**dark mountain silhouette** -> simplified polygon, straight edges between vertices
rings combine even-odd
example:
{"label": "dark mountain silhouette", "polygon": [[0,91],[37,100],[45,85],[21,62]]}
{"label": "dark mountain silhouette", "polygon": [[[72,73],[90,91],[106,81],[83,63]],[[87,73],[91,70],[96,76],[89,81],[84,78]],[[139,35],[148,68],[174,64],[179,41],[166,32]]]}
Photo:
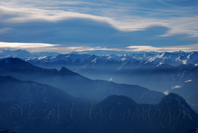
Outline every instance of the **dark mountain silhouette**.
{"label": "dark mountain silhouette", "polygon": [[55,132],[60,133],[65,131],[69,125],[75,123],[75,119],[76,120],[81,117],[82,112],[89,107],[91,101],[83,99],[76,98],[71,96],[65,92],[63,90],[46,85],[30,81],[21,81],[16,79],[9,76],[4,77],[0,76],[0,119],[1,127],[11,129],[17,132],[21,133],[50,132]]}
{"label": "dark mountain silhouette", "polygon": [[173,133],[177,132],[184,133],[188,132],[196,128],[198,124],[198,116],[181,96],[172,93],[164,97],[159,104],[138,104],[131,98],[124,96],[118,96],[114,95],[110,96],[98,103],[83,99],[75,98],[63,91],[63,90],[46,85],[30,81],[21,81],[9,76],[4,77],[0,76],[0,119],[1,127],[22,133],[49,132],[63,133],[64,132],[72,133],[85,132],[107,133],[112,132],[118,133],[123,132],[130,132],[139,133],[150,132]]}
{"label": "dark mountain silhouette", "polygon": [[92,112],[93,112],[89,120],[88,118],[83,121],[79,121],[68,130],[72,132],[78,132],[80,128],[82,132],[94,132],[98,133],[105,132],[103,133],[113,132],[117,133],[124,132],[145,133],[149,132],[172,133],[184,133],[188,132],[196,127],[198,123],[198,116],[190,107],[182,97],[171,93],[163,98],[163,99],[159,104],[155,105],[138,104],[130,98],[123,96],[111,96],[105,99],[93,107]]}

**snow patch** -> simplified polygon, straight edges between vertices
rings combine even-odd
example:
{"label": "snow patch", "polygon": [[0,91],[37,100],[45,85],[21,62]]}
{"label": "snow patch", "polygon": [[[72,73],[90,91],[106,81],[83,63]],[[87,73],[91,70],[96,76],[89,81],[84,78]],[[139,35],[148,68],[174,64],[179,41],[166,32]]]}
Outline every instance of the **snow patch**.
{"label": "snow patch", "polygon": [[181,86],[180,85],[176,85],[176,86],[170,88],[173,89],[181,88]]}
{"label": "snow patch", "polygon": [[156,66],[159,66],[163,64],[163,62],[161,62]]}
{"label": "snow patch", "polygon": [[43,56],[45,57],[39,57],[38,60],[44,59],[48,56]]}
{"label": "snow patch", "polygon": [[187,82],[191,82],[193,80],[189,79],[191,80],[184,81]]}
{"label": "snow patch", "polygon": [[169,91],[162,92],[166,95],[170,94],[169,93]]}
{"label": "snow patch", "polygon": [[183,65],[184,64],[187,64],[187,60],[182,60]]}
{"label": "snow patch", "polygon": [[162,58],[163,57],[165,53],[162,53],[162,54],[158,56],[158,58]]}
{"label": "snow patch", "polygon": [[108,60],[112,58],[110,55],[107,59],[108,59]]}
{"label": "snow patch", "polygon": [[155,60],[155,57],[152,57],[151,59],[150,57],[148,61],[151,62]]}
{"label": "snow patch", "polygon": [[[96,63],[97,58],[96,58],[90,62],[95,63]],[[92,63],[92,65],[93,65],[93,64]]]}
{"label": "snow patch", "polygon": [[177,61],[175,62],[180,61],[180,56],[174,60]]}
{"label": "snow patch", "polygon": [[127,59],[125,58],[120,59],[123,61]]}
{"label": "snow patch", "polygon": [[187,57],[189,60],[191,55],[191,54],[190,53]]}

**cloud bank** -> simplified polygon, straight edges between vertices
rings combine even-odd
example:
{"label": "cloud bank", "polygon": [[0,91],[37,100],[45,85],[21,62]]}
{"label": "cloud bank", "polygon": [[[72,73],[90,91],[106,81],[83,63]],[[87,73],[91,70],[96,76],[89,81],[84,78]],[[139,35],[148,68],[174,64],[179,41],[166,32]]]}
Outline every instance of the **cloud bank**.
{"label": "cloud bank", "polygon": [[43,0],[9,0],[11,1],[2,0],[0,4],[0,42],[10,43],[6,45],[2,43],[0,47],[6,47],[10,48],[12,43],[19,44],[11,46],[15,48],[34,48],[32,49],[41,48],[47,50],[52,49],[61,50],[60,48],[67,50],[65,51],[91,50],[100,49],[98,50],[131,51],[137,51],[153,49],[157,51],[172,50],[176,50],[180,49],[189,50],[196,47],[198,43],[198,15],[197,17],[198,10],[197,8],[198,4],[197,0],[191,0],[181,1],[173,0],[169,1],[159,0],[139,0],[129,1],[107,0],[109,1],[101,0],[95,0],[91,1],[83,0],[65,1],[59,0],[55,1],[49,0],[41,1]]}
{"label": "cloud bank", "polygon": [[80,52],[100,51],[108,51],[127,52],[143,52],[141,51],[149,52],[153,51],[158,52],[169,52],[180,51],[189,52],[194,51],[198,51],[198,44],[190,45],[179,46],[167,47],[161,47],[143,46],[129,46],[125,48],[115,48],[97,47],[89,47],[85,46],[77,47],[59,47],[59,45],[50,44],[36,43],[14,43],[0,42],[0,48],[18,49],[19,48],[28,50],[30,52],[42,52],[44,51],[55,52],[59,51],[59,53],[63,53]]}
{"label": "cloud bank", "polygon": [[[198,19],[198,15],[197,17],[198,10],[196,7],[197,1],[191,0],[177,2],[165,2],[161,0],[146,1],[136,1],[132,2],[118,1],[111,1],[107,2],[103,1],[92,1],[92,3],[85,1],[67,1],[65,2],[60,0],[55,2],[51,0],[45,1],[28,1],[12,0],[9,2],[3,0],[0,5],[1,21],[8,23],[14,23],[37,22],[43,21],[50,22],[55,22],[74,18],[87,19],[91,19],[95,21],[105,22],[108,23],[118,30],[127,31],[134,31],[141,30],[148,27],[155,25],[165,26],[171,29],[164,35],[169,36],[175,34],[179,34],[184,33],[189,34],[193,36],[198,36],[198,25],[197,27]],[[185,5],[189,5],[186,8]]]}
{"label": "cloud bank", "polygon": [[[19,48],[23,49],[32,48],[43,48],[55,46],[56,45],[51,44],[37,43],[14,43],[4,42],[0,42],[0,48],[14,48],[18,49]],[[56,46],[58,46],[57,44]]]}

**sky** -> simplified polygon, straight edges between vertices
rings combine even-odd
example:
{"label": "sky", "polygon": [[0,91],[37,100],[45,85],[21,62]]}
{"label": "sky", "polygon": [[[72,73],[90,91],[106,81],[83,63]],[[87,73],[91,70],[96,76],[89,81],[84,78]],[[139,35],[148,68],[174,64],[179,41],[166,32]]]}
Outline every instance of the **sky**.
{"label": "sky", "polygon": [[38,52],[45,51],[52,52],[67,53],[75,51],[80,52],[98,51],[131,52],[150,51],[163,52],[165,51],[170,52],[182,50],[187,52],[194,51],[198,51],[198,0],[74,0],[70,1],[60,0],[11,0],[0,0],[0,48],[17,49],[25,49],[31,52]]}

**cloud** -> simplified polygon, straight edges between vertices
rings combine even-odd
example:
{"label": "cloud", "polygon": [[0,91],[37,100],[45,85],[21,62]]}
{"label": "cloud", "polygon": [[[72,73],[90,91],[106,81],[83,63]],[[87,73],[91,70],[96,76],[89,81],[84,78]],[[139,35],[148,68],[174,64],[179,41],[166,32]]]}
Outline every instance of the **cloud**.
{"label": "cloud", "polygon": [[168,47],[160,47],[144,46],[131,46],[124,48],[114,48],[98,47],[63,47],[59,48],[61,47],[56,47],[52,49],[53,48],[48,48],[48,51],[58,51],[62,53],[77,52],[81,52],[98,51],[109,51],[126,52],[149,52],[153,51],[158,52],[169,52],[182,51],[187,52],[198,51],[198,44],[193,44],[195,45],[176,46]]}
{"label": "cloud", "polygon": [[[86,1],[69,1],[65,2],[61,1],[55,2],[48,0],[48,2],[36,1],[32,2],[28,1],[28,7],[23,0],[22,2],[17,0],[4,4],[0,5],[0,21],[8,23],[15,23],[38,22],[59,22],[64,20],[77,19],[90,19],[101,22],[105,22],[109,24],[115,28],[121,31],[139,31],[154,25],[166,26],[171,30],[163,35],[168,36],[178,34],[189,34],[193,36],[198,36],[198,27],[197,25],[198,19],[197,15],[191,15],[198,13],[197,9],[192,7],[190,9],[186,7],[162,8],[157,8],[160,2],[153,2],[156,4],[155,8],[151,8],[152,6],[146,1],[147,7],[144,6],[145,2],[141,1],[140,2],[136,1],[139,4],[135,4],[131,2],[127,3],[123,1],[120,5],[113,2],[107,3],[103,1],[99,3],[95,1],[91,3]],[[87,6],[90,8],[85,12]],[[76,6],[67,6],[69,5],[78,5]],[[114,4],[111,7],[110,4]],[[44,4],[46,6],[40,6]],[[55,4],[57,8],[54,8]]]}
{"label": "cloud", "polygon": [[188,45],[181,46],[163,47],[142,46],[129,46],[125,48],[119,48],[95,47],[89,47],[85,46],[73,47],[60,47],[60,45],[56,44],[57,45],[52,44],[38,43],[16,43],[0,42],[0,48],[19,49],[19,48],[29,50],[27,51],[34,52],[57,52],[61,53],[80,52],[85,52],[98,51],[102,51],[127,52],[148,52],[154,51],[157,52],[169,52],[180,51],[180,50],[185,52],[198,51],[198,44]]}
{"label": "cloud", "polygon": [[198,11],[197,6],[197,1],[195,0],[178,1],[174,0],[169,1],[159,0],[136,0],[132,1],[104,0],[99,1],[97,0],[90,1],[84,0],[65,1],[59,0],[55,1],[49,0],[42,1],[38,0],[9,0],[11,1],[2,0],[0,6],[0,41],[12,43],[17,42],[21,45],[2,45],[0,47],[29,48],[42,51],[46,50],[77,51],[96,50],[119,51],[148,51],[152,50],[161,51],[175,51],[179,50],[188,51],[193,50],[193,48],[197,49],[198,39],[198,19],[197,15]]}
{"label": "cloud", "polygon": [[108,23],[106,22],[100,22],[90,19],[78,19],[74,19],[66,20],[55,22],[30,22],[22,23],[8,24],[0,23],[1,27],[8,28],[10,29],[0,37],[0,42],[10,42],[33,43],[39,43],[56,44],[60,44],[61,47],[77,47],[81,46],[94,47],[122,48],[129,46],[150,46],[155,47],[170,46],[187,45],[198,44],[198,37],[191,37],[187,34],[178,34],[170,36],[163,36],[171,30],[165,26],[156,25],[143,29],[139,31],[121,31],[117,29]]}
{"label": "cloud", "polygon": [[45,10],[33,8],[19,8],[21,9],[16,8],[12,8],[0,7],[0,12],[5,15],[0,15],[3,16],[7,16],[4,18],[2,17],[2,19],[4,22],[13,23],[17,23],[34,22],[42,21],[51,22],[55,22],[63,20],[66,20],[74,18],[80,18],[91,19],[99,21],[113,21],[110,19],[105,17],[101,17],[88,14],[84,14],[80,13],[66,11],[56,10]]}
{"label": "cloud", "polygon": [[28,48],[43,48],[55,46],[56,45],[51,44],[37,43],[14,43],[4,42],[0,42],[0,48],[18,48],[16,49],[21,48],[23,49]]}
{"label": "cloud", "polygon": [[46,10],[34,8],[12,8],[4,7],[0,6],[0,11],[2,15],[0,17],[2,22],[9,23],[18,23],[37,22],[57,22],[65,20],[78,19],[87,19],[96,21],[100,22],[104,22],[109,24],[115,28],[122,31],[133,31],[142,30],[150,26],[156,25],[167,26],[167,23],[163,22],[160,22],[160,21],[156,19],[146,18],[141,18],[137,16],[133,16],[133,19],[128,19],[130,20],[123,19],[122,21],[122,18],[118,20],[114,20],[113,18],[100,16],[93,15],[89,14],[85,14],[81,13],[68,11],[58,10]]}
{"label": "cloud", "polygon": [[198,44],[195,44],[191,45],[178,46],[166,47],[160,47],[144,46],[132,46],[126,47],[130,50],[129,51],[141,52],[139,51],[151,52],[149,51],[164,52],[168,52],[181,51],[179,50],[187,52],[195,51],[198,51]]}

